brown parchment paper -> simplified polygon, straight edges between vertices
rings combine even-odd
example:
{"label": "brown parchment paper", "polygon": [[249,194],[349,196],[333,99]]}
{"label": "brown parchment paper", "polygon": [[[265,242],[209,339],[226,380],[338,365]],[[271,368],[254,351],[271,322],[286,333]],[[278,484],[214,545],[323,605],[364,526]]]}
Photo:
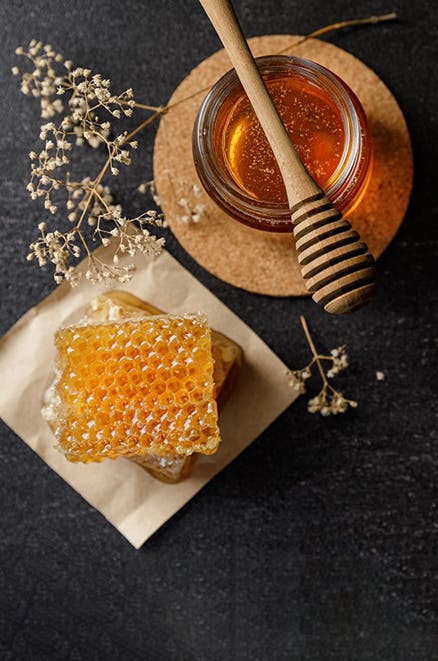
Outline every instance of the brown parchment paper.
{"label": "brown parchment paper", "polygon": [[[200,283],[166,251],[153,261],[140,256],[129,259],[138,267],[132,281],[122,288],[169,312],[203,311],[207,313],[211,326],[236,340],[244,348],[245,361],[231,398],[220,415],[220,425],[223,441],[217,455],[200,456],[190,477],[178,484],[165,484],[151,477],[144,469],[125,459],[109,460],[93,465],[70,464],[55,447],[55,439],[40,413],[42,395],[50,378],[55,353],[53,341],[54,332],[67,319],[77,318],[89,301],[104,289],[84,280],[73,290],[65,282],[38,305],[27,312],[0,340],[0,379],[6,386],[0,389],[0,415],[9,427],[19,436],[56,472],[87,501],[103,514],[134,547],[139,548],[156,530],[188,501],[215,475],[230,462],[245,448],[296,398],[296,393],[287,386],[286,367],[258,336]],[[112,251],[110,247],[98,249],[99,256],[108,259]]]}

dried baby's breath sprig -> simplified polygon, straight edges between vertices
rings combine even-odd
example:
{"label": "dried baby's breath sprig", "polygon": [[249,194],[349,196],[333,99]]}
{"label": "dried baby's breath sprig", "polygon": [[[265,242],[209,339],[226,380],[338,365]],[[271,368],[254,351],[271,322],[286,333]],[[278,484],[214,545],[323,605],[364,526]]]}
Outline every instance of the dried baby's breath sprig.
{"label": "dried baby's breath sprig", "polygon": [[[169,168],[168,157],[171,147],[171,141],[167,133],[166,123],[163,121],[162,126],[165,148],[165,158],[166,166],[164,173],[168,178],[171,194],[176,207],[175,218],[176,222],[187,225],[195,225],[201,222],[202,219],[207,216],[207,205],[200,200],[205,193],[197,183],[188,182],[184,177],[176,176]],[[174,108],[173,103],[167,109]],[[187,100],[192,97],[186,97]]]}
{"label": "dried baby's breath sprig", "polygon": [[[187,224],[194,223],[199,223],[206,212],[206,205],[202,203],[193,201],[199,200],[202,194],[201,188],[196,184],[189,186],[186,182],[178,181],[178,183],[181,187],[185,187],[188,192],[188,197],[182,197],[177,200],[176,204],[182,209],[184,213],[175,215],[175,219],[179,222]],[[161,200],[157,193],[154,181],[150,180],[142,183],[137,188],[138,192],[146,195],[149,194],[157,206],[161,206]],[[173,186],[176,181],[175,177],[172,184]]]}
{"label": "dried baby's breath sprig", "polygon": [[182,213],[176,215],[176,220],[181,223],[188,224],[192,223],[196,224],[201,221],[206,212],[206,205],[200,202],[196,202],[201,196],[202,192],[200,188],[196,183],[190,187],[190,198],[182,197],[176,201],[178,205],[182,210]]}
{"label": "dried baby's breath sprig", "polygon": [[[302,369],[288,372],[288,380],[289,386],[299,394],[304,394],[307,392],[306,381],[311,377],[313,365],[316,365],[322,380],[322,388],[320,392],[308,401],[308,412],[313,413],[318,412],[323,416],[335,415],[341,413],[345,413],[349,407],[353,408],[357,408],[357,402],[346,398],[329,383],[328,378],[333,377],[348,366],[348,359],[345,346],[341,346],[331,351],[329,355],[319,354],[316,349],[313,341],[305,318],[300,315],[300,320],[307,340],[311,350],[313,357],[307,366]],[[323,362],[328,362],[330,366],[326,373],[323,367]]]}
{"label": "dried baby's breath sprig", "polygon": [[[115,246],[111,265],[99,259],[94,253],[88,250],[88,261],[87,268],[83,273],[78,271],[69,263],[71,258],[78,259],[81,254],[81,245],[87,250],[85,237],[80,228],[75,227],[67,232],[63,233],[58,230],[47,232],[47,225],[43,222],[39,223],[40,237],[30,245],[31,252],[26,256],[29,261],[36,258],[40,267],[50,263],[54,265],[54,279],[58,284],[65,280],[73,286],[77,285],[82,275],[92,282],[110,282],[116,280],[123,283],[131,279],[134,268],[131,264],[119,265],[120,257],[126,254],[133,257],[138,251],[146,256],[158,256],[164,244],[164,239],[153,237],[145,225],[162,226],[161,215],[154,211],[149,211],[133,219],[127,219],[119,213],[115,216],[111,211],[111,219],[115,226],[110,230],[103,227],[106,215],[102,213],[97,218],[96,227],[93,233],[93,240],[99,238],[103,246],[109,245],[111,240]],[[139,228],[133,231],[132,224],[135,220]]]}
{"label": "dried baby's breath sprig", "polygon": [[161,200],[157,192],[154,180],[150,180],[140,184],[137,189],[139,193],[146,195],[149,194],[152,198],[155,204],[159,207],[161,206]]}
{"label": "dried baby's breath sprig", "polygon": [[[110,188],[101,182],[108,171],[116,177],[122,165],[130,166],[132,150],[137,149],[138,143],[133,137],[164,112],[164,108],[137,104],[130,88],[117,95],[112,93],[110,81],[99,74],[92,74],[91,70],[73,66],[71,61],[66,60],[49,45],[32,39],[27,49],[21,47],[15,52],[31,63],[33,70],[24,72],[17,67],[12,68],[14,75],[21,76],[21,92],[40,98],[41,116],[45,119],[59,117],[42,125],[40,132],[43,148],[39,151],[30,151],[31,175],[27,188],[32,200],[41,199],[46,210],[52,215],[57,213],[61,202],[65,202],[68,218],[73,227],[65,233],[59,230],[47,231],[47,222],[39,223],[40,237],[30,245],[29,261],[35,258],[41,266],[51,262],[54,266],[54,278],[58,283],[64,279],[75,285],[80,275],[75,272],[71,263],[85,254],[88,258],[88,267],[84,274],[87,279],[98,282],[117,279],[123,283],[132,276],[133,266],[118,264],[121,254],[133,256],[138,252],[147,255],[156,255],[161,251],[164,240],[151,235],[146,226],[164,227],[163,217],[155,211],[148,211],[130,219],[123,215],[120,205],[114,203]],[[74,180],[68,168],[74,146],[80,146],[85,142],[94,148],[105,146],[107,159],[97,176]],[[105,246],[114,238],[116,247],[112,264],[108,265],[92,255],[84,229],[87,225],[95,228],[91,238]],[[131,132],[123,131],[110,138],[110,134],[114,132],[114,123],[122,117],[130,117],[136,108],[151,111],[151,115]]]}

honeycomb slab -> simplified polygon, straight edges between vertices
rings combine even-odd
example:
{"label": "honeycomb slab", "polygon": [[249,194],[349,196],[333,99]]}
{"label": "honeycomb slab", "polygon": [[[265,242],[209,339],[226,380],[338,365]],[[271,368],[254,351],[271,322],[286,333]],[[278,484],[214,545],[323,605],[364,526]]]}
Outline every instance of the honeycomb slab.
{"label": "honeycomb slab", "polygon": [[131,457],[149,452],[157,456],[167,456],[171,454],[182,457],[197,452],[211,455],[216,451],[220,441],[214,390],[210,329],[205,315],[162,315],[139,319],[129,319],[91,325],[78,325],[59,330],[54,338],[58,353],[57,366],[58,378],[56,383],[54,400],[57,404],[55,434],[61,448],[69,460],[87,462],[122,456]]}
{"label": "honeycomb slab", "polygon": [[[91,301],[78,325],[93,325],[110,321],[119,321],[123,319],[139,319],[149,316],[154,316],[166,314],[162,310],[145,301],[125,291],[113,290],[98,296]],[[211,347],[213,359],[213,378],[215,390],[215,397],[220,411],[226,402],[234,385],[234,380],[242,365],[243,353],[240,346],[218,331],[211,329]]]}

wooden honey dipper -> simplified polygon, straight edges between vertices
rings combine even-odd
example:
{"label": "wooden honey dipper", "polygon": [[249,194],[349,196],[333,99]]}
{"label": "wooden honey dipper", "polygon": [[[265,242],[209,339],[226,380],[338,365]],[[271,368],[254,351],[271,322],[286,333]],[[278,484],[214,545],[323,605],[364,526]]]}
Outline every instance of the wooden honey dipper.
{"label": "wooden honey dipper", "polygon": [[366,245],[351,225],[334,206],[307,171],[294,147],[265,85],[242,32],[230,0],[200,0],[202,5],[226,50],[276,158],[285,186],[293,224],[298,259],[303,277],[314,301],[322,305],[327,312],[339,314],[359,309],[369,301],[375,291],[375,277],[374,260]]}

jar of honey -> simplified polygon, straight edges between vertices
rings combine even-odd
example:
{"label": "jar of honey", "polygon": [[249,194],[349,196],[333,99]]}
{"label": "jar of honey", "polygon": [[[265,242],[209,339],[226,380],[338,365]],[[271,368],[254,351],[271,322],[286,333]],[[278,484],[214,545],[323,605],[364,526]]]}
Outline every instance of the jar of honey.
{"label": "jar of honey", "polygon": [[[257,57],[257,64],[284,124],[305,166],[336,207],[344,213],[351,211],[363,196],[371,173],[372,159],[371,139],[364,111],[355,94],[338,76],[317,63],[297,57],[281,56]],[[254,228],[279,232],[293,230],[282,177],[268,142],[234,70],[230,70],[214,85],[203,102],[196,118],[193,134],[193,150],[195,165],[200,179],[209,196],[230,216]]]}

